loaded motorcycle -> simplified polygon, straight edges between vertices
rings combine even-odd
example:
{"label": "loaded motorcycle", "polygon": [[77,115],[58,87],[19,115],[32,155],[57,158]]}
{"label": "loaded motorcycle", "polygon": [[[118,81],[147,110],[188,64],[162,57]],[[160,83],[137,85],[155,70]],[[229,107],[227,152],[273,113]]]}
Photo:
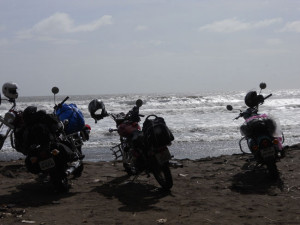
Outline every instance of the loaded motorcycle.
{"label": "loaded motorcycle", "polygon": [[[249,107],[244,111],[240,110],[239,115],[234,119],[236,120],[242,117],[246,120],[240,127],[242,137],[239,142],[240,149],[243,153],[247,153],[242,149],[242,141],[246,141],[248,147],[257,163],[256,167],[257,166],[261,166],[266,165],[269,173],[270,177],[275,179],[279,177],[279,172],[277,168],[276,162],[283,158],[285,154],[284,150],[282,145],[284,141],[284,137],[282,133],[279,128],[279,124],[271,117],[266,114],[258,114],[259,106],[263,104],[265,100],[272,96],[272,93],[264,97],[261,93],[262,90],[266,88],[266,84],[261,82],[260,87],[260,93],[258,95],[256,91],[249,91],[245,97],[245,104]],[[231,111],[234,108],[230,105],[227,105],[227,110]]]}
{"label": "loaded motorcycle", "polygon": [[[173,184],[173,180],[169,165],[169,161],[171,157],[168,147],[174,139],[173,135],[166,125],[164,119],[155,115],[150,115],[145,119],[142,130],[139,124],[140,118],[145,116],[139,114],[139,108],[143,105],[143,101],[139,99],[136,101],[136,105],[126,114],[122,113],[115,114],[106,112],[104,103],[99,100],[95,99],[90,102],[88,109],[91,115],[95,120],[95,122],[109,115],[116,123],[116,129],[109,129],[109,132],[117,131],[120,137],[120,144],[112,147],[111,149],[116,160],[121,158],[125,170],[130,176],[132,175],[136,177],[144,172],[149,176],[151,172],[163,189],[168,190],[172,188]],[[102,109],[101,114],[96,114],[97,109]]]}
{"label": "loaded motorcycle", "polygon": [[17,84],[9,82],[2,85],[2,91],[3,95],[7,98],[1,98],[1,93],[0,96],[0,106],[2,101],[7,101],[12,104],[12,107],[5,114],[3,118],[0,114],[0,131],[4,131],[4,133],[0,133],[0,150],[1,150],[3,146],[6,139],[10,136],[11,140],[13,139],[14,130],[18,129],[19,128],[23,125],[22,112],[21,110],[17,110],[16,107],[16,99],[18,98],[18,94],[17,90],[18,88]]}
{"label": "loaded motorcycle", "polygon": [[[34,174],[39,174],[41,178],[52,183],[57,191],[61,192],[65,192],[69,191],[68,176],[72,175],[75,177],[79,177],[83,169],[83,164],[82,160],[84,156],[81,151],[81,147],[84,141],[88,140],[89,134],[89,127],[82,124],[81,127],[72,133],[68,133],[68,127],[72,125],[71,122],[73,116],[78,116],[78,114],[71,115],[70,120],[66,119],[62,120],[60,118],[60,114],[65,106],[65,102],[70,97],[66,97],[61,103],[55,104],[53,113],[49,114],[42,110],[37,111],[36,106],[29,106],[24,110],[23,115],[24,125],[20,131],[15,133],[15,138],[14,140],[17,151],[21,151],[26,156],[25,160],[25,164],[28,171]],[[60,91],[55,86],[52,90],[54,97],[54,103],[55,101],[55,95]]]}
{"label": "loaded motorcycle", "polygon": [[[63,101],[63,102],[57,105],[55,103],[53,115],[54,113],[57,117],[64,125],[64,131],[63,135],[64,139],[68,141],[72,147],[73,149],[77,149],[78,150],[81,155],[82,153],[82,149],[83,142],[88,141],[91,128],[88,124],[85,124],[84,117],[82,113],[77,107],[74,103],[68,104],[64,104],[65,101],[69,99],[69,97],[66,97]],[[54,95],[54,103],[55,101],[55,96],[59,91],[58,87],[54,87],[52,88],[52,92]]]}

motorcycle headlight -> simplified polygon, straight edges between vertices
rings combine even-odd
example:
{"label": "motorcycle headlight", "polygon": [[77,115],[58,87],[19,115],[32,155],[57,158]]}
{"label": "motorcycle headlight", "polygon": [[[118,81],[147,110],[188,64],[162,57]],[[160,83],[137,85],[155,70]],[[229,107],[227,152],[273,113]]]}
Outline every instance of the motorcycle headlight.
{"label": "motorcycle headlight", "polygon": [[11,112],[7,112],[4,117],[4,120],[10,124],[11,124],[15,121],[16,117],[14,113]]}

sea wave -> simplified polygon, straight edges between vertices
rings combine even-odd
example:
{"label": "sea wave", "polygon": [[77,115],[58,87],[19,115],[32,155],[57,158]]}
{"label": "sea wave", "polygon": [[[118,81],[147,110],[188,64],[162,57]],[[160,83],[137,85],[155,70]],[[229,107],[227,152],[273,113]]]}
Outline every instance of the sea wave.
{"label": "sea wave", "polygon": [[[215,93],[172,94],[142,94],[120,95],[98,95],[70,96],[68,103],[75,103],[85,116],[86,123],[90,124],[92,128],[90,140],[84,144],[84,149],[107,148],[118,143],[119,139],[117,133],[112,134],[108,132],[109,128],[115,128],[115,124],[113,120],[109,118],[105,118],[97,123],[91,118],[88,109],[88,105],[91,100],[96,98],[103,101],[108,112],[112,113],[127,112],[134,106],[137,99],[141,99],[145,102],[140,109],[140,113],[146,115],[155,114],[164,118],[174,135],[177,146],[189,143],[206,143],[205,146],[211,146],[215,143],[220,143],[228,141],[233,143],[240,138],[239,126],[243,123],[243,119],[237,120],[232,120],[239,114],[239,110],[245,109],[244,100],[245,92],[217,92]],[[300,132],[300,90],[281,90],[269,92],[273,94],[260,108],[260,112],[271,114],[279,120],[283,131],[285,135],[286,143],[299,142]],[[41,109],[45,110],[49,113],[53,113],[54,100],[53,96],[43,96],[41,97],[20,97],[17,101],[17,108],[23,110],[30,105],[34,105]],[[3,101],[0,107],[0,114],[3,115],[9,110],[12,105]],[[3,148],[4,151],[12,151],[8,139]],[[228,104],[232,105],[234,109],[231,113],[225,109]],[[63,100],[66,97],[57,95],[56,102]],[[141,125],[142,125],[144,118],[142,118]],[[4,131],[2,127],[1,133]]]}

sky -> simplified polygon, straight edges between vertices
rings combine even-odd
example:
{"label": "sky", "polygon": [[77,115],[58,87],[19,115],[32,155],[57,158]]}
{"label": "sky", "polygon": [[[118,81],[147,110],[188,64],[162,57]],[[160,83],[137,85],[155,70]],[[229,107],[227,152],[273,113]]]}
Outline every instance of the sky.
{"label": "sky", "polygon": [[95,94],[158,93],[200,93],[206,91],[224,91],[247,90],[257,87],[261,81],[266,82],[270,89],[299,89],[300,82],[300,0],[120,0],[0,0],[0,78],[2,84],[11,81],[18,84],[20,96],[41,96],[50,95],[52,86],[58,86],[62,94],[74,95]]}

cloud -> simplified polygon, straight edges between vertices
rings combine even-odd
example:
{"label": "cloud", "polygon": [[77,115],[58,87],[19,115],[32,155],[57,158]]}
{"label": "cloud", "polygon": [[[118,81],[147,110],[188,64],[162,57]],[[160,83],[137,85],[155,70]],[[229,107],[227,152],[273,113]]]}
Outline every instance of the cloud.
{"label": "cloud", "polygon": [[199,28],[199,31],[207,31],[223,33],[227,33],[241,31],[255,29],[257,29],[269,26],[273,24],[281,22],[282,20],[281,18],[277,18],[266,20],[255,22],[244,22],[240,21],[235,18],[231,18],[233,19],[227,19],[209,24],[206,25]]}
{"label": "cloud", "polygon": [[284,26],[285,27],[281,29],[280,32],[291,32],[300,33],[300,21],[295,21],[291,22],[286,23],[286,25]]}
{"label": "cloud", "polygon": [[50,42],[56,44],[76,44],[80,42],[80,41],[72,39],[60,38],[55,38],[47,36],[39,36],[35,37],[35,41],[36,40],[43,42]]}
{"label": "cloud", "polygon": [[144,25],[139,25],[134,29],[137,31],[143,31],[148,30],[148,27]]}
{"label": "cloud", "polygon": [[55,13],[55,14],[41,21],[36,24],[31,28],[26,30],[20,31],[17,36],[21,39],[32,39],[30,38],[40,39],[43,37],[42,39],[53,39],[53,36],[57,35],[74,33],[83,32],[91,32],[96,30],[103,26],[112,24],[112,16],[108,15],[103,16],[97,20],[91,22],[87,24],[79,25],[75,25],[73,20],[68,14],[64,13]]}

